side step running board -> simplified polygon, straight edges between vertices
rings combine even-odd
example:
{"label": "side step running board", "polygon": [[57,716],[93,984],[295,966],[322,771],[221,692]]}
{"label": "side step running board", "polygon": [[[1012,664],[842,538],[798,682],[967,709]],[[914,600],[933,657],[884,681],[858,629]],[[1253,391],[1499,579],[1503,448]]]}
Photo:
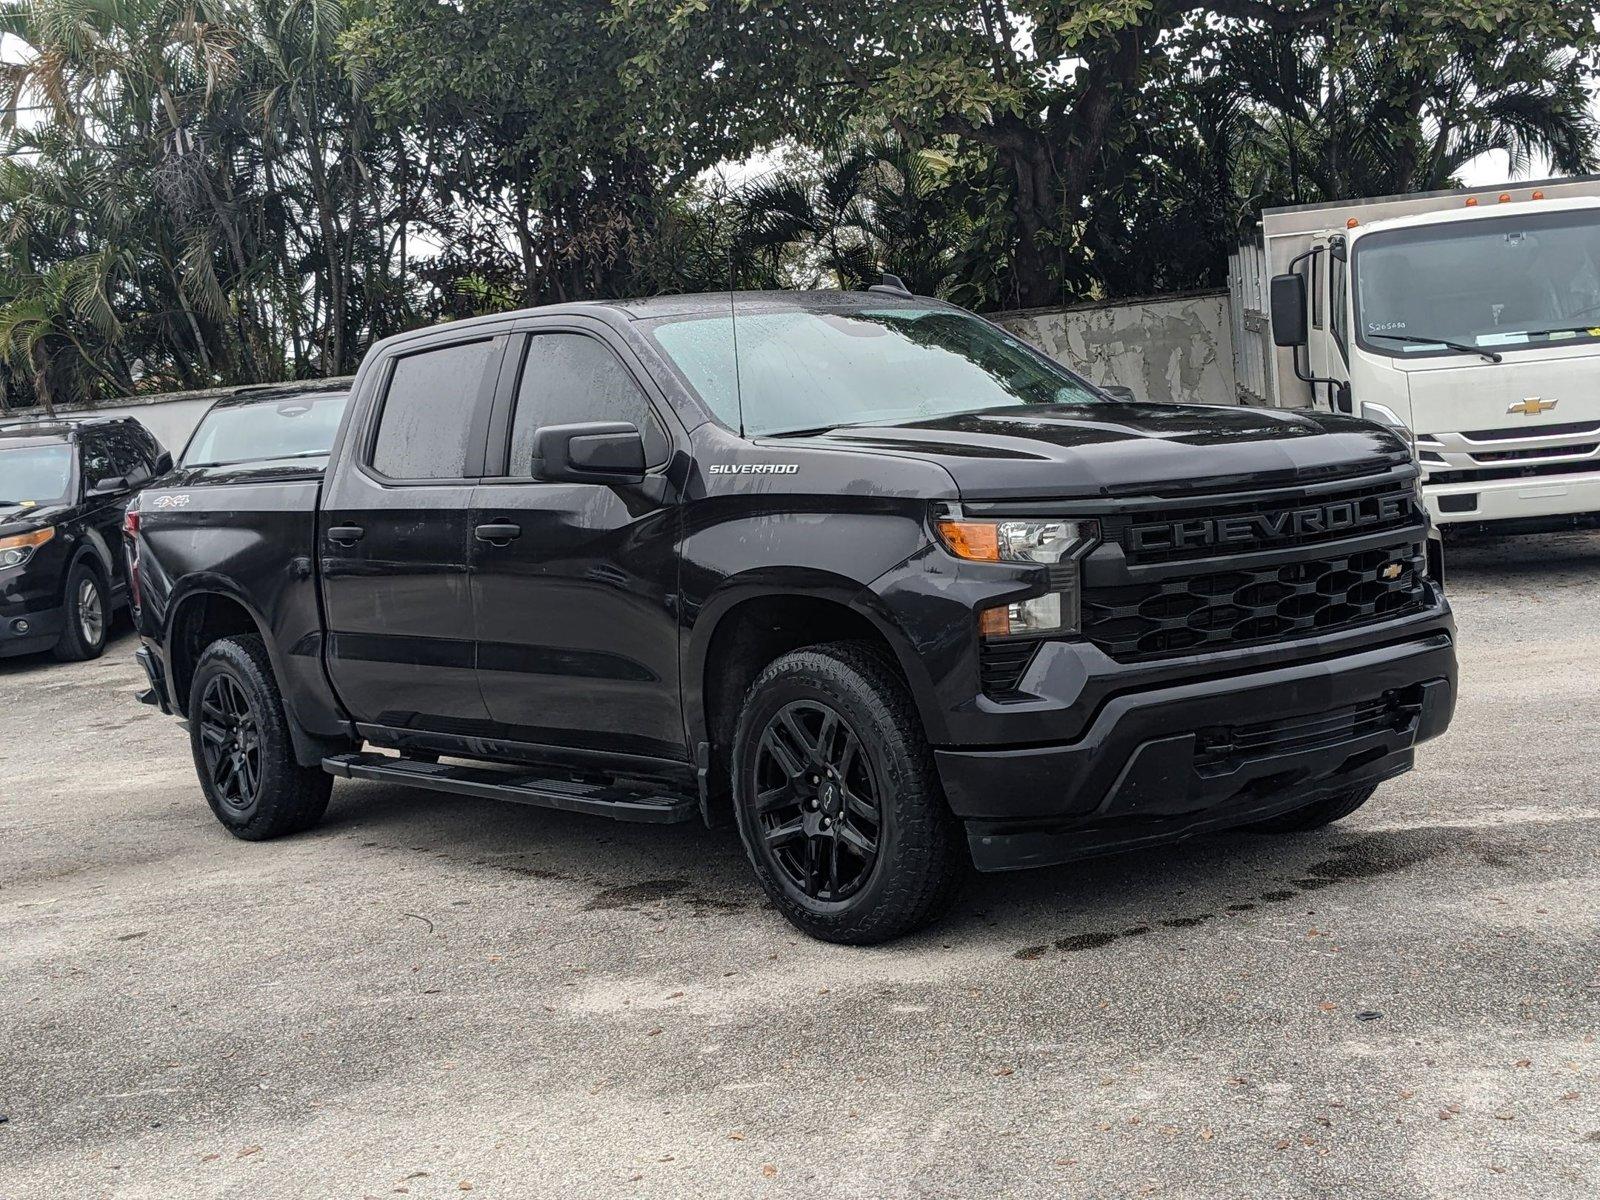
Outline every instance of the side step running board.
{"label": "side step running board", "polygon": [[653,794],[612,785],[586,783],[484,767],[425,762],[373,753],[349,753],[323,758],[322,768],[335,776],[414,786],[439,791],[604,816],[623,821],[675,823],[699,816],[698,800],[688,795]]}

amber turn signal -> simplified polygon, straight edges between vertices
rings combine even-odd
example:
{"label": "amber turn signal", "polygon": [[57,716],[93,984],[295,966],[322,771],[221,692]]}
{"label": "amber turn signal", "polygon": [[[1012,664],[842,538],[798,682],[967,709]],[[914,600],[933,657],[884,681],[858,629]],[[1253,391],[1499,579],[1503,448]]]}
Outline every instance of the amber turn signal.
{"label": "amber turn signal", "polygon": [[979,610],[978,625],[980,634],[984,637],[1005,637],[1011,632],[1008,604]]}
{"label": "amber turn signal", "polygon": [[22,534],[0,538],[0,551],[12,549],[33,548],[44,544],[53,539],[56,531],[52,526]]}
{"label": "amber turn signal", "polygon": [[997,525],[993,522],[972,522],[948,520],[938,522],[938,530],[946,546],[958,557],[978,561],[1000,562]]}

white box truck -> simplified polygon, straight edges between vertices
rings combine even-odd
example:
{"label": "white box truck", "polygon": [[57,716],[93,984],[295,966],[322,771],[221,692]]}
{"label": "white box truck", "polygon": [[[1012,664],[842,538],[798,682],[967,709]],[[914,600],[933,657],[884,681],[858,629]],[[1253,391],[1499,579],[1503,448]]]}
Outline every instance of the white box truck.
{"label": "white box truck", "polygon": [[1236,374],[1240,402],[1278,407],[1312,407],[1357,415],[1406,430],[1422,466],[1427,505],[1439,525],[1482,523],[1511,532],[1595,523],[1600,516],[1600,175],[1475,189],[1265,209],[1256,240],[1245,243],[1229,264]]}

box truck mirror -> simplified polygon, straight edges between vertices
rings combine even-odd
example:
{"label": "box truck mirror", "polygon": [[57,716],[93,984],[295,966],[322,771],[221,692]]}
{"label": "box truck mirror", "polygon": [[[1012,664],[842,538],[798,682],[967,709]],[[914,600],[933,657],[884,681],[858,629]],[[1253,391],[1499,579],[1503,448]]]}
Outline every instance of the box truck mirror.
{"label": "box truck mirror", "polygon": [[1273,276],[1270,286],[1270,318],[1274,344],[1280,347],[1298,347],[1307,344],[1306,289],[1304,276],[1295,273]]}

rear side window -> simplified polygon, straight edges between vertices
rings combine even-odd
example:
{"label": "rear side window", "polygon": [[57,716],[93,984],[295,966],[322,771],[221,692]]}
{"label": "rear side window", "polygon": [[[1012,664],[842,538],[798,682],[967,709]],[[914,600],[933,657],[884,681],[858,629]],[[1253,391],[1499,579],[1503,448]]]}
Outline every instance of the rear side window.
{"label": "rear side window", "polygon": [[396,360],[382,407],[371,465],[385,476],[396,479],[452,479],[465,477],[474,419],[488,372],[498,359],[499,342],[488,339],[409,354]]}
{"label": "rear side window", "polygon": [[533,436],[540,427],[589,422],[630,422],[639,428],[644,439],[647,463],[653,467],[666,460],[669,447],[667,438],[634,376],[608,347],[596,338],[577,333],[544,333],[530,338],[513,419],[509,471],[514,476],[527,475],[531,469]]}

